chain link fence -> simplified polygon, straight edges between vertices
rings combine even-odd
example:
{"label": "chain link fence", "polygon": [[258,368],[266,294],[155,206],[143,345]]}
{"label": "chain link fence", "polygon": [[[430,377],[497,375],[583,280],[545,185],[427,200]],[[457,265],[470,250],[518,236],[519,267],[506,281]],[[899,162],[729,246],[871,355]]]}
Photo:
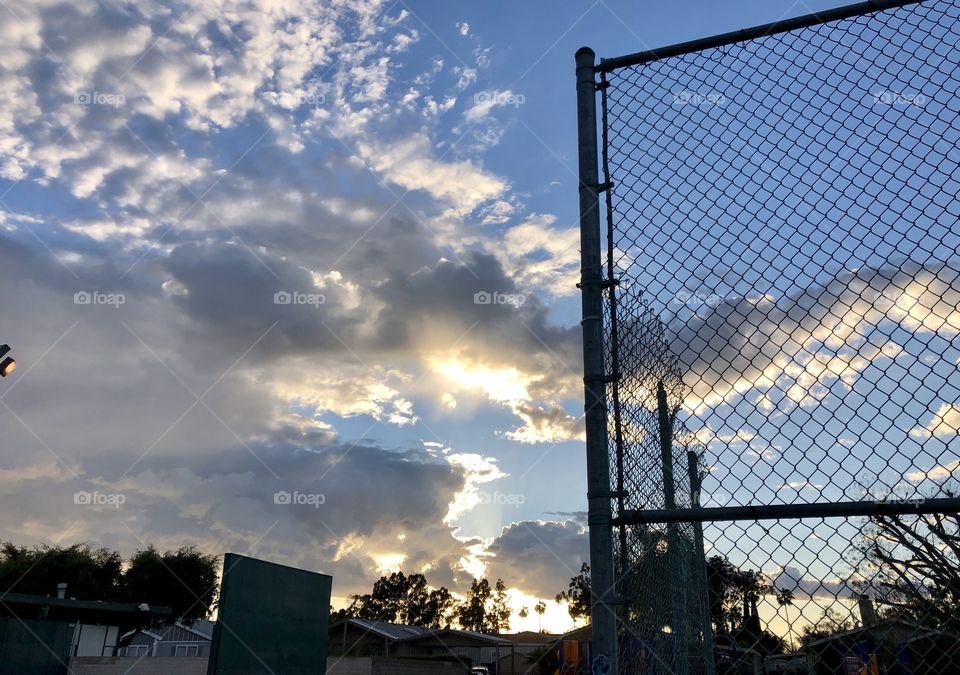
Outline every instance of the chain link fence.
{"label": "chain link fence", "polygon": [[616,610],[619,673],[960,673],[960,531],[958,527],[960,439],[960,0],[872,2],[692,43],[600,62],[594,69],[600,105],[600,177],[585,187],[602,196],[598,215],[607,222],[603,299],[603,356],[609,466],[614,593],[596,595]]}

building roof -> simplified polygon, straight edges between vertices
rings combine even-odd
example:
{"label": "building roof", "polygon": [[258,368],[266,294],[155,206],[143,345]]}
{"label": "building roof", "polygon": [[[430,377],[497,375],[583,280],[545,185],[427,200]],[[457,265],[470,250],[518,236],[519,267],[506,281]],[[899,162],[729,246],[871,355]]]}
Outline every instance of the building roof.
{"label": "building roof", "polygon": [[514,644],[510,640],[503,637],[479,632],[448,628],[442,629],[424,629],[424,633],[406,638],[404,642],[411,642],[433,638],[449,643],[459,638],[468,638],[483,642],[487,642],[493,645],[510,645]]}
{"label": "building roof", "polygon": [[48,618],[58,618],[70,620],[106,621],[116,621],[127,622],[171,615],[171,608],[143,603],[126,603],[71,599],[9,592],[0,595],[0,611],[5,610],[16,616],[26,613],[34,613],[40,611],[48,612]]}
{"label": "building roof", "polygon": [[496,645],[509,645],[513,644],[511,640],[504,637],[477,632],[450,628],[438,629],[357,618],[348,618],[331,625],[328,631],[332,632],[345,624],[353,626],[396,642],[402,641],[406,642],[428,638],[434,638],[448,642],[458,639],[467,638]]}
{"label": "building roof", "polygon": [[878,621],[870,626],[861,626],[848,630],[839,632],[825,637],[810,641],[807,646],[811,647],[842,638],[857,635],[881,632],[885,629],[890,629],[896,626],[908,628],[916,633],[910,637],[910,641],[932,635],[952,635],[947,632],[935,628],[927,627],[911,621],[899,618],[892,618]]}
{"label": "building roof", "polygon": [[369,632],[371,632],[386,638],[397,641],[419,636],[433,631],[427,628],[416,626],[406,625],[373,620],[354,618],[349,618],[338,622],[329,627],[331,631],[336,627],[348,624]]}
{"label": "building roof", "polygon": [[213,628],[216,622],[208,620],[196,620],[190,626],[179,621],[160,629],[133,629],[123,634],[120,639],[123,640],[134,636],[138,631],[158,641],[167,641],[171,628],[179,628],[194,634],[208,640],[212,640]]}
{"label": "building roof", "polygon": [[586,625],[572,630],[564,634],[557,639],[572,641],[588,642],[592,640],[592,624],[588,624]]}
{"label": "building roof", "polygon": [[213,631],[215,623],[214,621],[206,620],[196,620],[189,625],[177,621],[175,625],[185,630],[193,633],[208,640],[212,640]]}
{"label": "building roof", "polygon": [[551,644],[559,640],[562,636],[555,634],[532,631],[522,631],[515,633],[502,635],[516,644]]}

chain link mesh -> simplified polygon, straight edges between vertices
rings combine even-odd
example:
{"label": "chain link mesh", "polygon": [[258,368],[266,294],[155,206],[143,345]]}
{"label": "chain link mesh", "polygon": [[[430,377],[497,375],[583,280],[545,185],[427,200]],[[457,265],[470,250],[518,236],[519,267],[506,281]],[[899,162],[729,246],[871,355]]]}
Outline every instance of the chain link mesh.
{"label": "chain link mesh", "polygon": [[954,496],[960,455],[960,95],[960,1],[932,0],[601,72],[602,146],[608,217],[607,373],[611,373],[609,433],[616,516],[639,510],[839,502],[911,502],[915,515],[818,518],[639,525],[619,524],[614,533],[620,620],[621,673],[960,673],[960,533],[956,514],[925,514],[925,500]]}

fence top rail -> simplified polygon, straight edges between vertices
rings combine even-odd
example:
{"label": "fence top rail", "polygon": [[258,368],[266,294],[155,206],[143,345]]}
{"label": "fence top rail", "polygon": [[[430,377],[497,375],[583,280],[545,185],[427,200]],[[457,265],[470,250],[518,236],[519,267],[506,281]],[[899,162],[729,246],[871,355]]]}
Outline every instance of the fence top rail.
{"label": "fence top rail", "polygon": [[810,27],[876,12],[921,3],[925,0],[866,0],[861,2],[739,30],[722,34],[612,58],[603,58],[595,68],[595,72],[610,72],[621,68],[649,63],[671,57],[756,39],[767,36]]}

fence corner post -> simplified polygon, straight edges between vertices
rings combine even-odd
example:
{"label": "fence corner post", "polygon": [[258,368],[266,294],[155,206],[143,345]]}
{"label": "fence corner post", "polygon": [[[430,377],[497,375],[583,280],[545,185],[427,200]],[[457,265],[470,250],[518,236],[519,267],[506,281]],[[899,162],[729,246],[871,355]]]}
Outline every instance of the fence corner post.
{"label": "fence corner post", "polygon": [[609,666],[608,675],[618,675],[617,627],[617,600],[614,578],[612,539],[612,520],[605,378],[603,350],[603,287],[598,186],[599,182],[595,64],[595,53],[586,46],[576,51],[576,69],[581,266],[582,324],[583,343],[589,539],[592,596],[591,611],[593,652],[596,664],[606,656]]}

